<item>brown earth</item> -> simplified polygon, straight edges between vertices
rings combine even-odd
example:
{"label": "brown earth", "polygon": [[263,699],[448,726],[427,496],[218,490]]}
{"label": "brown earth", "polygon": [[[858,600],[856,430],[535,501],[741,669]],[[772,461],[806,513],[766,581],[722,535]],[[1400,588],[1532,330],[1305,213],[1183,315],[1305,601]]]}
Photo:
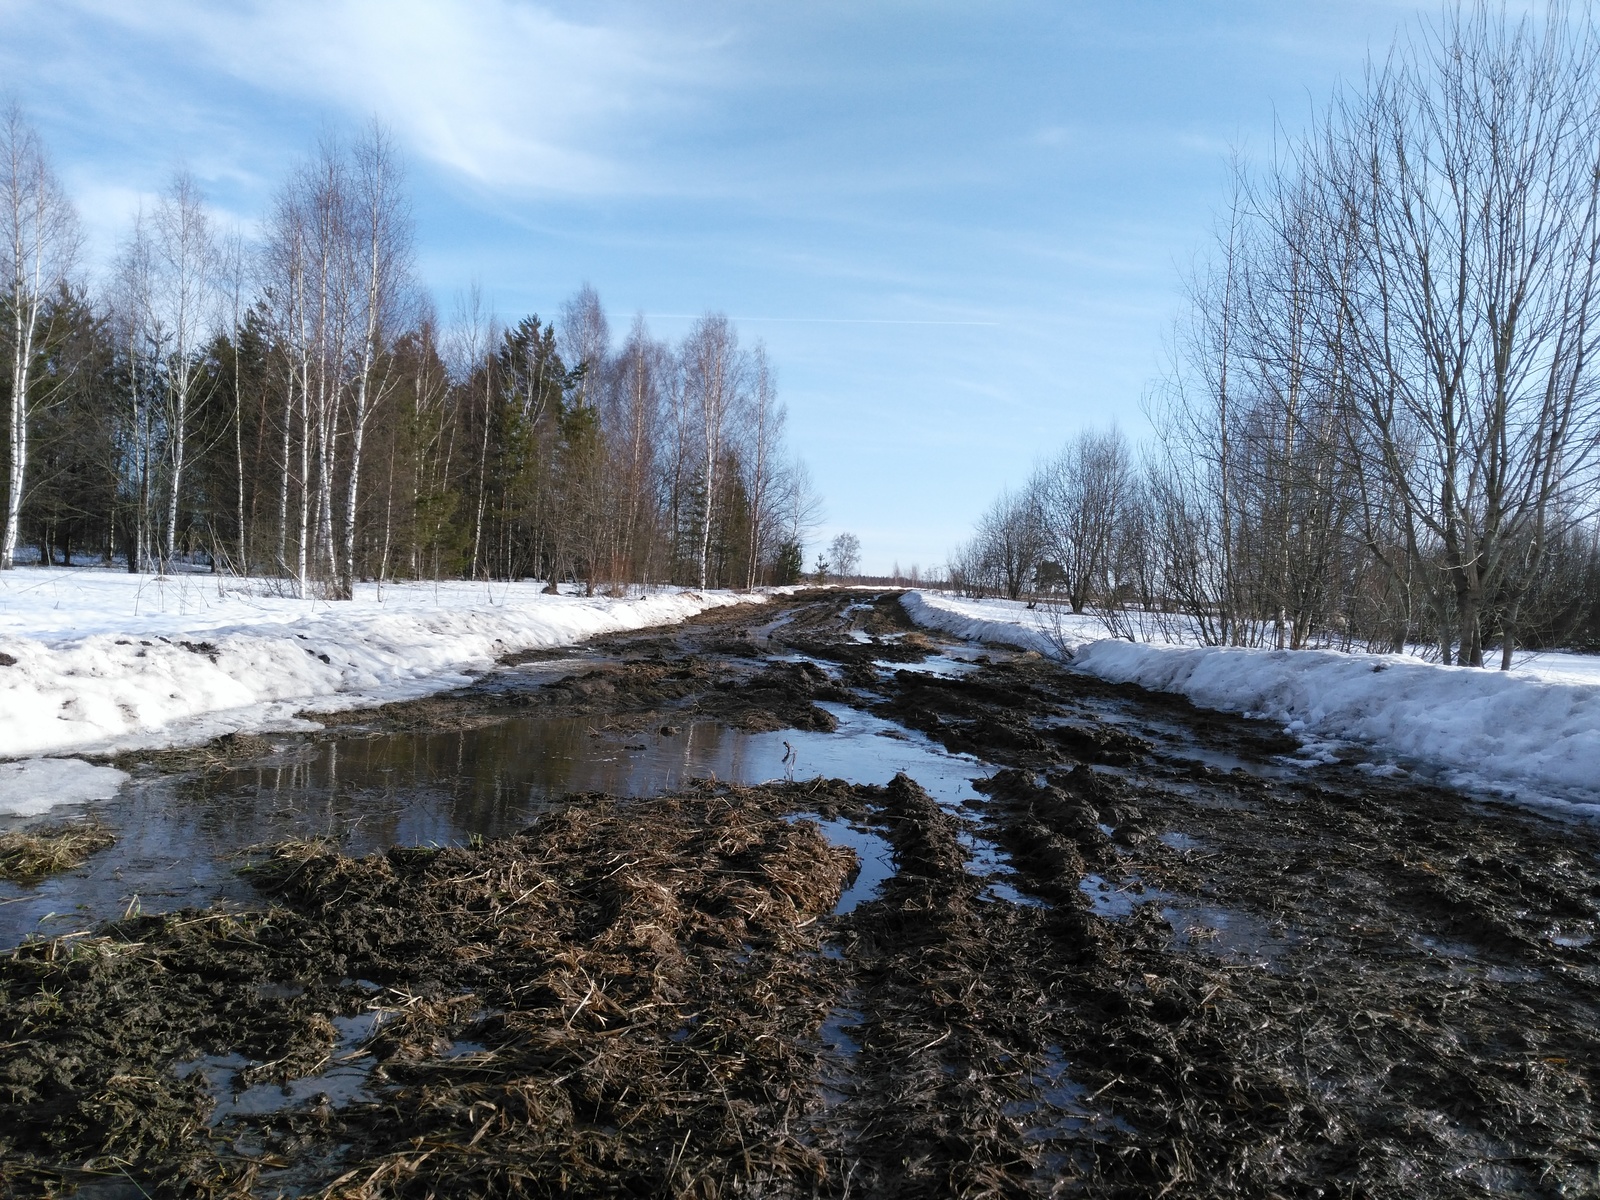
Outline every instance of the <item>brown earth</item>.
{"label": "brown earth", "polygon": [[[1282,761],[1296,744],[1277,730],[1001,652],[957,678],[914,670],[941,643],[912,629],[894,598],[821,593],[762,610],[723,610],[679,627],[591,643],[584,664],[543,677],[512,664],[451,696],[341,717],[322,738],[490,721],[528,710],[587,714],[623,730],[710,716],[744,728],[833,728],[822,702],[850,703],[1001,767],[962,812],[943,808],[907,777],[880,788],[821,781],[739,788],[709,784],[657,799],[580,796],[516,837],[442,850],[403,849],[355,860],[317,843],[276,847],[253,867],[261,906],[125,920],[88,937],[27,944],[0,963],[0,1186],[17,1195],[48,1195],[93,1178],[162,1194],[977,1196],[1571,1196],[1600,1194],[1600,960],[1592,940],[1600,910],[1600,841],[1592,827],[1344,765],[1307,770]],[[899,868],[876,895],[836,915],[853,860],[804,817],[879,830]],[[233,1086],[299,1081],[306,1098],[274,1112],[220,1111],[230,1092],[178,1067],[205,1056],[239,1055]],[[366,1071],[366,1092],[314,1094],[338,1057]],[[997,875],[973,858],[974,837],[1000,847],[1009,867]]]}

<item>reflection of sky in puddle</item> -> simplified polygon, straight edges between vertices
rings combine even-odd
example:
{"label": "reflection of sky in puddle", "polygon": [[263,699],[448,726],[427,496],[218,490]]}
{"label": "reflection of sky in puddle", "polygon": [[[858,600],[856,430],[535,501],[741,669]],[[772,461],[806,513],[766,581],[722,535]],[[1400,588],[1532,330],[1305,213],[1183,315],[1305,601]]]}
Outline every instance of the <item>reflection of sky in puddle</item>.
{"label": "reflection of sky in puddle", "polygon": [[1079,889],[1097,915],[1112,920],[1126,919],[1138,906],[1153,901],[1161,904],[1160,914],[1172,929],[1175,948],[1202,951],[1228,958],[1270,963],[1287,949],[1294,939],[1287,931],[1250,912],[1220,905],[1190,902],[1160,889],[1141,885],[1137,879],[1114,882],[1097,873],[1088,873],[1079,880]]}
{"label": "reflection of sky in puddle", "polygon": [[821,1052],[819,1090],[824,1108],[832,1108],[850,1099],[854,1092],[855,1070],[862,1046],[854,1035],[865,1018],[862,1012],[845,1002],[831,1008],[818,1031],[818,1041]]}
{"label": "reflection of sky in puddle", "polygon": [[791,730],[751,734],[707,722],[685,723],[673,733],[601,733],[598,718],[516,718],[472,730],[352,737],[299,747],[276,765],[235,769],[205,783],[159,779],[137,782],[92,810],[118,837],[116,845],[92,857],[83,869],[26,886],[0,883],[0,945],[11,946],[33,932],[57,936],[121,914],[132,905],[153,913],[226,899],[252,901],[254,892],[236,876],[232,856],[248,848],[291,838],[329,836],[352,854],[396,844],[451,844],[518,831],[567,793],[599,791],[622,795],[660,794],[698,776],[748,784],[784,777],[786,742],[796,750],[793,778],[832,777],[882,785],[903,770],[946,807],[977,797],[970,781],[993,770],[970,757],[950,754],[919,733],[843,705],[829,704],[840,728],[829,734]]}
{"label": "reflection of sky in puddle", "polygon": [[896,872],[892,847],[881,835],[853,824],[844,818],[825,819],[815,813],[795,814],[791,820],[806,820],[818,826],[823,836],[832,845],[850,848],[856,855],[859,866],[856,876],[843,891],[834,909],[835,916],[853,911],[859,904],[877,898],[885,881]]}
{"label": "reflection of sky in puddle", "polygon": [[779,629],[791,623],[796,615],[795,611],[791,610],[773,621],[750,629],[749,637],[756,645],[764,647],[769,644],[772,634]]}
{"label": "reflection of sky in puddle", "polygon": [[1097,915],[1113,919],[1120,919],[1130,915],[1137,906],[1151,900],[1170,898],[1169,894],[1148,888],[1140,888],[1134,884],[1115,884],[1097,873],[1087,873],[1078,882],[1079,891],[1088,899],[1093,910]]}
{"label": "reflection of sky in puddle", "polygon": [[1193,950],[1203,950],[1224,957],[1269,964],[1286,951],[1294,940],[1287,931],[1252,913],[1223,906],[1179,902],[1163,905],[1162,914],[1174,930],[1175,945]]}
{"label": "reflection of sky in puddle", "polygon": [[358,1050],[376,1030],[380,1014],[373,1011],[331,1019],[338,1036],[324,1071],[284,1083],[266,1082],[235,1089],[236,1073],[251,1065],[251,1060],[237,1054],[206,1056],[175,1068],[179,1079],[199,1075],[216,1102],[209,1121],[213,1127],[232,1116],[255,1116],[277,1112],[325,1095],[334,1107],[344,1106],[361,1095],[375,1062],[371,1055]]}
{"label": "reflection of sky in puddle", "polygon": [[[1025,1139],[1036,1144],[1086,1139],[1099,1141],[1114,1137],[1125,1137],[1135,1132],[1132,1126],[1098,1102],[1099,1097],[1073,1078],[1062,1048],[1057,1044],[1045,1048],[1043,1063],[1027,1076],[1031,1097],[1012,1100],[1002,1106],[1002,1113],[1023,1125]],[[1041,1170],[1052,1173],[1065,1166],[1066,1160],[1057,1153],[1045,1152],[1040,1159]]]}
{"label": "reflection of sky in puddle", "polygon": [[874,660],[872,665],[879,670],[891,675],[901,671],[944,678],[957,678],[979,670],[981,665],[970,661],[940,656],[930,658],[917,662],[897,662],[886,660]]}

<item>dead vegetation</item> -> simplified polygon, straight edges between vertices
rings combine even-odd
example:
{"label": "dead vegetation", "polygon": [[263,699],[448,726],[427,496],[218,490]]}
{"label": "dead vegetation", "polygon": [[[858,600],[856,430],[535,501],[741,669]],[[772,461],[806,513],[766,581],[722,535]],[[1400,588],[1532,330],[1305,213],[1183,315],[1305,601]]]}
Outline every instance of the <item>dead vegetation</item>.
{"label": "dead vegetation", "polygon": [[[253,871],[266,907],[127,920],[89,937],[26,945],[0,966],[0,1187],[37,1196],[104,1172],[126,1171],[152,1194],[274,1195],[287,1187],[330,1196],[565,1195],[1385,1197],[1600,1195],[1600,911],[1600,842],[1593,830],[1342,767],[1290,771],[1273,760],[1294,745],[1277,730],[1074,675],[1039,659],[1010,658],[954,679],[872,666],[897,642],[924,654],[894,599],[810,598],[771,637],[773,651],[836,644],[838,668],[769,660],[729,617],[610,641],[612,660],[536,688],[480,682],[455,712],[564,704],[608,725],[706,714],[759,729],[839,697],[1002,766],[963,811],[942,807],[905,776],[882,788],[820,782],[739,788],[707,784],[661,799],[579,796],[520,836],[468,846],[351,858],[320,842],[281,845]],[[802,817],[870,824],[892,845],[897,871],[867,903],[833,916],[852,861]],[[299,1090],[271,1112],[221,1111],[201,1078],[176,1066],[232,1053],[221,1091],[290,1082]],[[1003,880],[976,868],[975,837],[1004,852]],[[362,1093],[336,1088],[341,1062],[366,1071]],[[356,1043],[340,1031],[370,1017]]]}
{"label": "dead vegetation", "polygon": [[241,763],[266,756],[273,751],[272,741],[252,733],[229,733],[194,746],[132,750],[105,757],[106,761],[120,769],[132,771],[144,766],[166,774],[190,771],[209,772],[228,769]]}
{"label": "dead vegetation", "polygon": [[[347,858],[318,843],[284,845],[255,867],[254,878],[273,906],[251,913],[194,912],[121,921],[95,936],[24,944],[0,970],[0,1180],[8,1194],[39,1194],[115,1165],[176,1194],[241,1194],[271,1184],[274,1167],[320,1162],[332,1195],[691,1194],[732,1181],[808,1195],[828,1167],[801,1135],[818,1066],[807,1042],[832,999],[836,966],[819,956],[821,925],[855,864],[807,822],[783,819],[797,804],[832,812],[862,804],[848,788],[715,789],[643,803],[584,798],[520,836],[477,846]],[[372,1099],[333,1109],[328,1103],[208,1125],[213,1100],[199,1075],[179,1076],[176,1067],[206,1055],[248,1055],[231,1088],[315,1076],[329,1064],[334,1019],[370,1009],[380,1021],[361,1051],[373,1057]]]}
{"label": "dead vegetation", "polygon": [[42,826],[34,829],[0,834],[0,879],[15,882],[28,882],[79,867],[94,853],[112,844],[115,839],[109,830],[93,821]]}

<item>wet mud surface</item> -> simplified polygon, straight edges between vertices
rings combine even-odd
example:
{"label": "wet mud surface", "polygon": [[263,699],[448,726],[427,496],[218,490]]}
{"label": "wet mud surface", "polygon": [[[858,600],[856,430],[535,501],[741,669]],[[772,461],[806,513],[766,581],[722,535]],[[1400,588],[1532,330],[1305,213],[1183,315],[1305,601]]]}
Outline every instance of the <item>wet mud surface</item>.
{"label": "wet mud surface", "polygon": [[1599,1194],[1600,836],[1593,827],[1338,764],[1305,767],[1282,731],[1076,674],[1034,656],[944,642],[912,629],[892,595],[821,593],[508,662],[459,693],[324,719],[324,731],[145,757],[126,795],[94,811],[114,842],[65,875],[1,886],[0,1077],[0,1193],[12,1195],[635,1196],[1574,1196]]}

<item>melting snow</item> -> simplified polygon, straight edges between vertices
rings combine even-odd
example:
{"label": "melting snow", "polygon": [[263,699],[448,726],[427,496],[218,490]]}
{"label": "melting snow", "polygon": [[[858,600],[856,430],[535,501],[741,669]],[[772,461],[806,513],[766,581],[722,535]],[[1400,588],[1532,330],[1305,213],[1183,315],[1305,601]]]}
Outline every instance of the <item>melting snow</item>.
{"label": "melting snow", "polygon": [[267,583],[196,575],[157,578],[93,569],[21,568],[0,574],[0,758],[202,741],[227,732],[305,727],[293,715],[308,706],[333,710],[409,698],[461,685],[509,651],[567,645],[595,635],[675,622],[714,607],[764,598],[758,595],[664,591],[625,599],[541,595],[538,583],[498,584],[459,582],[358,587],[353,602],[333,603],[267,594]]}
{"label": "melting snow", "polygon": [[[1485,790],[1534,803],[1570,804],[1600,815],[1600,657],[1569,654],[1527,655],[1511,673],[1443,667],[1406,656],[1163,645],[1109,639],[1087,618],[1066,617],[1058,628],[1048,615],[1013,602],[963,600],[932,593],[907,593],[902,602],[915,621],[960,636],[1070,657],[1073,667],[1111,681],[1180,693],[1202,706],[1277,720],[1306,743],[1304,766],[1338,760],[1339,743],[1358,743],[1404,763],[1426,767],[1454,786]],[[1363,766],[1378,776],[1402,773],[1395,761]]]}

